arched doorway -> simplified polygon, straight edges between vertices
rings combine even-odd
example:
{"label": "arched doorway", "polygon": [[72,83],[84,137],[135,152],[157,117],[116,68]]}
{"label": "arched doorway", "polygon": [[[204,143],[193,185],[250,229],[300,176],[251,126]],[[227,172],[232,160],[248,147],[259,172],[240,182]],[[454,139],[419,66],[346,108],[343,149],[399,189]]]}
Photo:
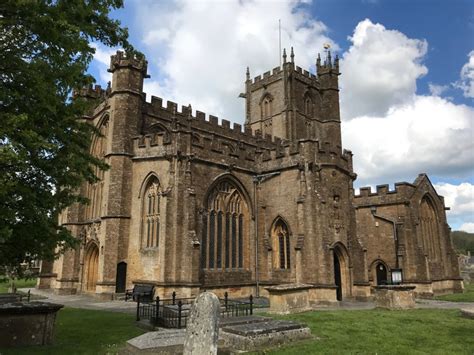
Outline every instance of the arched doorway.
{"label": "arched doorway", "polygon": [[334,281],[337,288],[336,291],[336,297],[338,301],[342,301],[343,299],[351,294],[350,285],[350,281],[349,260],[347,252],[345,248],[342,244],[339,243],[335,245],[333,251],[334,267]]}
{"label": "arched doorway", "polygon": [[89,292],[94,292],[95,290],[98,277],[98,272],[99,250],[95,243],[91,243],[88,247],[86,253],[85,263],[86,269],[85,286],[85,290]]}
{"label": "arched doorway", "polygon": [[124,293],[126,288],[126,283],[127,263],[125,262],[121,262],[117,264],[116,281],[116,293]]}
{"label": "arched doorway", "polygon": [[334,267],[335,279],[335,283],[337,288],[336,292],[337,300],[340,301],[342,300],[342,290],[341,273],[340,262],[337,253],[334,253]]}
{"label": "arched doorway", "polygon": [[376,273],[377,285],[386,285],[388,282],[387,273],[387,269],[385,265],[383,263],[379,262],[376,266]]}

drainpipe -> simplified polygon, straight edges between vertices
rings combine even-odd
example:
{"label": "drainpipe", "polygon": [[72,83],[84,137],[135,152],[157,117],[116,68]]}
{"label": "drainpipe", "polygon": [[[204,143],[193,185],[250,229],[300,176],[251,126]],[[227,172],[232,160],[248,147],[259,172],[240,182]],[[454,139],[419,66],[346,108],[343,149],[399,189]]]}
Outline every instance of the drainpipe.
{"label": "drainpipe", "polygon": [[399,244],[398,240],[398,236],[396,226],[396,222],[390,219],[383,216],[379,215],[376,214],[377,209],[375,206],[371,206],[371,212],[374,217],[392,224],[394,237],[395,247],[395,258],[396,266],[395,264],[396,269],[399,269],[399,265],[398,250],[399,249],[398,244]]}
{"label": "drainpipe", "polygon": [[258,202],[257,198],[258,198],[257,190],[261,183],[275,176],[280,175],[280,172],[273,172],[275,173],[270,173],[257,175],[253,176],[254,190],[254,202],[255,224],[254,222],[255,228],[255,269],[256,291],[256,297],[259,297],[259,276],[258,259],[259,249],[258,244],[259,246],[258,229],[258,213],[259,209]]}

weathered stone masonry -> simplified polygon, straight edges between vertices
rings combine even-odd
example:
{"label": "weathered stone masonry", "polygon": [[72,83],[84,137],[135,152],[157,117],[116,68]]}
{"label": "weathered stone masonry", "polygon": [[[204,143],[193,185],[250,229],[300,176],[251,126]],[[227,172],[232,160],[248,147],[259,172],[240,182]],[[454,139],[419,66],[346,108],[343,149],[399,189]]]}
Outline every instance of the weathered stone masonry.
{"label": "weathered stone masonry", "polygon": [[248,69],[245,85],[246,115],[244,128],[198,111],[193,115],[190,105],[181,107],[170,101],[164,106],[161,98],[153,97],[147,103],[142,84],[147,75],[147,62],[142,58],[128,57],[119,51],[111,59],[112,85],[105,91],[99,87],[81,90],[80,95],[99,103],[88,119],[104,136],[94,138],[91,151],[111,165],[97,184],[83,186],[81,192],[92,200],[89,206],[73,206],[62,213],[61,220],[81,241],[80,248],[67,252],[52,264],[44,263],[38,287],[52,288],[59,293],[89,292],[108,298],[138,283],[154,283],[157,295],[168,296],[173,290],[184,296],[194,295],[206,289],[219,293],[227,291],[233,296],[266,293],[265,286],[289,283],[309,284],[308,297],[311,303],[332,302],[346,298],[366,298],[371,296],[370,286],[389,280],[391,268],[402,267],[405,282],[416,286],[419,294],[430,296],[434,293],[462,290],[462,284],[446,221],[444,199],[437,194],[426,175],[420,175],[413,184],[397,183],[395,191],[388,191],[388,186],[378,186],[376,194],[363,187],[359,195],[354,195],[353,183],[356,178],[352,165],[352,152],[342,149],[338,89],[339,63],[329,53],[322,64],[319,56],[316,62],[316,75],[296,67],[292,50],[289,62],[285,52],[282,65],[251,80]]}

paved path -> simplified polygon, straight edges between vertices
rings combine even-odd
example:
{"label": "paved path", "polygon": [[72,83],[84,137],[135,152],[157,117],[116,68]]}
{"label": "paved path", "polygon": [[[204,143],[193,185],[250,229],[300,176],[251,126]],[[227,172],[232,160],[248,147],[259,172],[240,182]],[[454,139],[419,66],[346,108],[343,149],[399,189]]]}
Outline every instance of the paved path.
{"label": "paved path", "polygon": [[[136,311],[136,302],[126,302],[122,300],[110,301],[106,301],[100,300],[90,295],[85,294],[69,295],[57,295],[49,290],[28,289],[26,288],[19,291],[26,292],[30,290],[32,295],[36,295],[44,297],[43,301],[63,304],[68,307],[77,308],[99,310],[106,310],[134,314]],[[416,308],[425,309],[429,308],[434,309],[453,309],[474,308],[474,303],[467,303],[442,301],[423,299],[416,299]],[[375,308],[374,302],[343,301],[334,306],[324,306],[316,307],[315,310],[332,310],[366,310]],[[256,311],[258,313],[267,311],[267,308],[261,308]]]}
{"label": "paved path", "polygon": [[65,295],[57,295],[49,290],[40,290],[33,288],[25,288],[19,290],[23,292],[28,292],[30,289],[31,294],[45,297],[42,301],[62,304],[67,307],[76,308],[98,310],[105,310],[117,312],[130,313],[134,314],[136,311],[136,302],[126,302],[122,300],[108,301],[101,300],[87,294]]}

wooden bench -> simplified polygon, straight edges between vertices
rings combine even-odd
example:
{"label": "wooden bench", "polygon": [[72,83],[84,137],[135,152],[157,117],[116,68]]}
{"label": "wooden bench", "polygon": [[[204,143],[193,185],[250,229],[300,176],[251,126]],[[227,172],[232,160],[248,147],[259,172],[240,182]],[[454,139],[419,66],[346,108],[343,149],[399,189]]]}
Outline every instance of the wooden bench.
{"label": "wooden bench", "polygon": [[133,301],[137,301],[139,296],[140,298],[140,302],[151,302],[153,299],[154,291],[154,287],[153,285],[145,284],[136,284],[138,285],[134,285],[133,289],[130,289],[126,290],[125,297],[125,301],[129,300],[127,299],[132,299]]}

